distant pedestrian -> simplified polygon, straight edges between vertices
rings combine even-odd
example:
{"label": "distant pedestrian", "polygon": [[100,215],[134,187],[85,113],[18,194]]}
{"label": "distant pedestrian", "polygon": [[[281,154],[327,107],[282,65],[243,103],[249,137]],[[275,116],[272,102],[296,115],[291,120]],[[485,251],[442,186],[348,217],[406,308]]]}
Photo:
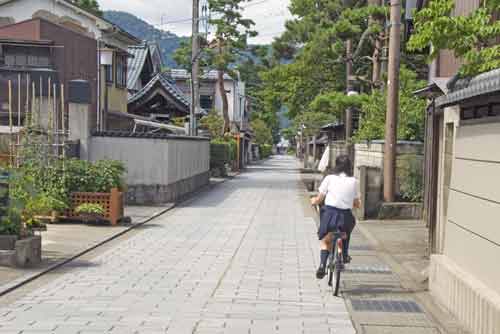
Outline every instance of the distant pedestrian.
{"label": "distant pedestrian", "polygon": [[348,252],[350,237],[356,223],[351,209],[360,207],[359,182],[352,175],[352,163],[347,155],[341,155],[336,158],[335,167],[332,174],[325,177],[319,188],[319,195],[311,199],[311,205],[321,205],[324,201],[325,207],[321,210],[320,219],[320,226],[318,232],[321,250],[320,257],[320,265],[316,273],[317,278],[321,279],[325,276],[328,257],[331,249],[332,237],[332,232],[340,231],[347,233],[347,240],[343,243],[344,247],[343,251],[344,261],[347,264],[351,259]]}

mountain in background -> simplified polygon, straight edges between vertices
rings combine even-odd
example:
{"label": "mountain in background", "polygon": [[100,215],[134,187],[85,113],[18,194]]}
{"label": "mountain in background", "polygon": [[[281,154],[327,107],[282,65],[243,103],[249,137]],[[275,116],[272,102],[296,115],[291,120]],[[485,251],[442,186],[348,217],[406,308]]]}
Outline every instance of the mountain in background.
{"label": "mountain in background", "polygon": [[158,29],[141,19],[129,13],[120,11],[104,11],[104,18],[117,25],[129,33],[142,40],[155,41],[159,44],[163,59],[164,65],[171,68],[178,67],[172,57],[174,52],[179,46],[182,40],[187,39],[186,37],[180,37],[170,32]]}

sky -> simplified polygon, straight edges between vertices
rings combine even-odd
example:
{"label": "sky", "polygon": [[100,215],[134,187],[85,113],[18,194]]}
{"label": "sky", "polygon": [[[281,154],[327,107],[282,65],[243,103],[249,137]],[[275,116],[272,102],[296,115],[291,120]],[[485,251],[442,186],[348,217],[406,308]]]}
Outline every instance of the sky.
{"label": "sky", "polygon": [[[190,23],[192,1],[188,0],[98,0],[103,10],[118,10],[130,12],[151,24],[163,29],[168,30],[180,36],[186,36],[191,34],[191,21]],[[286,20],[291,18],[288,8],[290,0],[251,0],[244,4],[245,8],[244,17],[254,20],[256,24],[255,29],[259,32],[259,36],[249,42],[256,44],[267,44],[272,42],[273,38],[280,35],[284,30],[284,24]]]}

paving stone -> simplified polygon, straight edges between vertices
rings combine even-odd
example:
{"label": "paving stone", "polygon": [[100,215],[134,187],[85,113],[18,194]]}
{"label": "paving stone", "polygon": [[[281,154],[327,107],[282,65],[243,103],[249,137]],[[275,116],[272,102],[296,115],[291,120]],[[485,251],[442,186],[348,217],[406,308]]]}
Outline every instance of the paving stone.
{"label": "paving stone", "polygon": [[83,265],[73,264],[67,267],[65,273],[47,285],[34,291],[8,308],[0,309],[0,319],[15,319],[6,327],[0,327],[0,331],[34,330],[38,327],[42,333],[166,333],[170,334],[285,333],[355,333],[345,304],[341,298],[334,298],[325,282],[319,282],[313,277],[318,261],[318,245],[313,218],[304,216],[301,182],[296,161],[288,156],[267,160],[264,166],[257,166],[241,176],[223,184],[155,220],[145,229]]}

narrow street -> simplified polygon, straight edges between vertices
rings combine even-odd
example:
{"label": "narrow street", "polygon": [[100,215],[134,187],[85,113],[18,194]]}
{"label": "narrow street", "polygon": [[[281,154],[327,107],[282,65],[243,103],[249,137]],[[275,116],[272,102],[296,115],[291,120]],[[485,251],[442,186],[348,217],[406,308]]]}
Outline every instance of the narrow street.
{"label": "narrow street", "polygon": [[277,157],[249,169],[249,171],[198,196],[147,225],[141,232],[121,242],[84,264],[69,265],[65,273],[46,285],[34,289],[20,299],[0,309],[0,333],[172,333],[176,334],[189,333],[335,333],[340,334],[355,333],[344,299],[333,297],[325,281],[317,281],[314,275],[318,260],[318,249],[315,220],[305,214],[303,190],[296,160],[290,157]]}

